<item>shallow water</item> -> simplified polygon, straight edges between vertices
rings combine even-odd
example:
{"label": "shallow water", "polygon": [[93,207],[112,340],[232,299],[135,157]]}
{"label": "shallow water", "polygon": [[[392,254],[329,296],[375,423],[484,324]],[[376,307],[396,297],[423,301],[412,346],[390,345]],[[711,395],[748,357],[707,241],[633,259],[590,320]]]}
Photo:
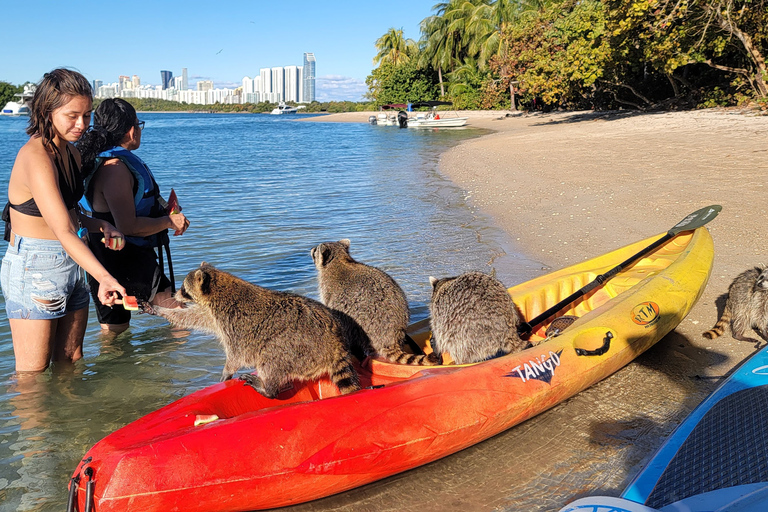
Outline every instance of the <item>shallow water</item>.
{"label": "shallow water", "polygon": [[[140,114],[146,125],[139,154],[151,167],[166,197],[172,186],[192,224],[186,235],[171,239],[177,283],[203,260],[262,286],[317,297],[315,271],[309,252],[316,243],[350,238],[353,257],[389,272],[401,285],[410,301],[412,321],[427,317],[430,293],[429,276],[451,276],[470,269],[492,271],[508,286],[538,275],[540,266],[515,252],[509,239],[492,221],[469,205],[465,193],[438,173],[437,162],[441,150],[482,133],[472,129],[435,131],[407,130],[362,124],[304,123],[269,115]],[[4,510],[62,510],[66,501],[66,484],[79,459],[95,442],[121,426],[180,397],[218,381],[225,356],[212,336],[170,328],[161,318],[136,315],[129,330],[114,339],[102,337],[92,310],[84,346],[85,358],[72,366],[57,365],[33,379],[16,380],[12,344],[7,318],[0,312],[0,506]],[[0,181],[5,188],[17,150],[26,142],[25,119],[0,117]]]}

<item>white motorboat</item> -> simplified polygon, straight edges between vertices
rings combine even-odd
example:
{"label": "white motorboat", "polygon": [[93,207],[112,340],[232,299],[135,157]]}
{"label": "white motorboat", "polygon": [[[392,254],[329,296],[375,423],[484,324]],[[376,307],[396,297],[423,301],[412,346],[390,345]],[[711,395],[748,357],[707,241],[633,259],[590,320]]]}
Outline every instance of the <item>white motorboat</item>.
{"label": "white motorboat", "polygon": [[462,127],[466,125],[469,117],[459,117],[455,111],[453,116],[446,115],[446,111],[438,112],[436,108],[440,105],[450,105],[453,103],[440,101],[428,101],[412,104],[410,108],[416,108],[425,106],[430,108],[431,110],[423,114],[419,114],[415,117],[408,117],[407,127],[411,128],[437,128],[442,127],[451,128]]}
{"label": "white motorboat", "polygon": [[4,106],[0,114],[10,116],[28,116],[30,112],[29,103],[33,97],[36,89],[36,84],[26,84],[22,93],[18,93],[14,96],[19,97],[19,101],[10,101]]}
{"label": "white motorboat", "polygon": [[290,114],[297,113],[299,109],[304,108],[303,106],[295,107],[290,106],[281,101],[278,103],[277,107],[272,110],[271,113],[273,115]]}
{"label": "white motorboat", "polygon": [[387,105],[382,105],[381,110],[376,117],[376,124],[380,126],[398,126],[398,119],[397,115],[398,111],[403,111],[407,108],[407,104],[389,104]]}

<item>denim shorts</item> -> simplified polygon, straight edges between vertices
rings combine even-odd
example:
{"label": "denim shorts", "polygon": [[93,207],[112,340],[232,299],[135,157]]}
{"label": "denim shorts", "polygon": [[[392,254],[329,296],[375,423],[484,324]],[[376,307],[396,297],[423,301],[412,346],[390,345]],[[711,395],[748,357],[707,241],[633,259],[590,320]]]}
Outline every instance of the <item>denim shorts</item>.
{"label": "denim shorts", "polygon": [[89,301],[89,289],[83,271],[66,252],[58,240],[51,240],[22,237],[14,233],[13,243],[9,245],[0,270],[0,283],[5,300],[6,312],[9,319],[21,319],[50,320],[63,317],[68,313],[88,307]]}

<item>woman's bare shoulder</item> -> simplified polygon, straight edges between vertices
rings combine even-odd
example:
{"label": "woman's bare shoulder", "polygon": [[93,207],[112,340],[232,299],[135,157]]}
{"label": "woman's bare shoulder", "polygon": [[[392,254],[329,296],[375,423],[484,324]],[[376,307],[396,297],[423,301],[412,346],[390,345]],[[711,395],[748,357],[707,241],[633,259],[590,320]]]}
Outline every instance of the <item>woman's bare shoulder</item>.
{"label": "woman's bare shoulder", "polygon": [[24,169],[33,170],[50,171],[53,167],[50,154],[47,149],[43,146],[42,141],[39,137],[32,137],[19,151],[16,158],[15,167],[20,167]]}

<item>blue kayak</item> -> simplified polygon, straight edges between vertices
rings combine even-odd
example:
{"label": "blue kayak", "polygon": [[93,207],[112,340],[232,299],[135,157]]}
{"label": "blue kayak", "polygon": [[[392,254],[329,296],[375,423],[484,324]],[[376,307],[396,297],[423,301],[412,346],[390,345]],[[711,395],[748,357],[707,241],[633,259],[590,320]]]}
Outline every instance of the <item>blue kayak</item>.
{"label": "blue kayak", "polygon": [[582,498],[567,505],[559,512],[716,512],[768,512],[768,348],[763,348],[744,362],[707,398],[693,411],[665,442],[619,497],[598,496]]}

